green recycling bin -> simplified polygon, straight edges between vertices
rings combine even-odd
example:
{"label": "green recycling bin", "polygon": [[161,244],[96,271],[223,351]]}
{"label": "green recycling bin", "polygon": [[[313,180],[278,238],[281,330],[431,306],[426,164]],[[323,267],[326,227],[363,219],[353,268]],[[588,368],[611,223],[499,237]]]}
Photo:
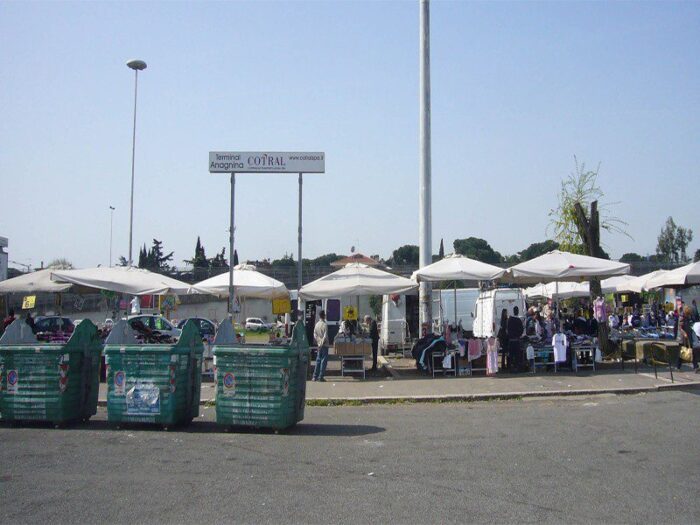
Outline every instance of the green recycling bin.
{"label": "green recycling bin", "polygon": [[86,421],[96,413],[99,385],[99,369],[102,346],[96,326],[88,320],[83,321],[76,327],[68,342],[59,344],[38,342],[28,325],[22,320],[15,320],[0,339],[0,419],[7,421],[48,421],[58,425],[69,422]]}
{"label": "green recycling bin", "polygon": [[107,409],[108,421],[116,424],[137,423],[154,423],[167,427],[179,424],[189,424],[198,413],[200,400],[202,359],[204,350],[201,336],[194,322],[190,320],[184,325],[178,342],[174,344],[138,344],[126,321],[120,321],[113,329],[105,344],[105,352],[107,368]]}
{"label": "green recycling bin", "polygon": [[231,323],[222,323],[213,348],[216,380],[216,423],[225,426],[240,426],[281,430],[288,428],[303,420],[306,388],[306,378],[309,356],[309,347],[304,327],[300,321],[294,327],[290,345],[251,345],[235,344],[235,335]]}

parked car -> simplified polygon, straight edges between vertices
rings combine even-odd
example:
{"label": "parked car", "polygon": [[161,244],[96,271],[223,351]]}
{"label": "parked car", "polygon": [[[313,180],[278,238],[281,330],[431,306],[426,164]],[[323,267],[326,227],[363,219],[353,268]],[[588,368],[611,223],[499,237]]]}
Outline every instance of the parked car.
{"label": "parked car", "polygon": [[158,314],[152,315],[133,315],[128,317],[129,325],[133,327],[133,323],[139,321],[148,329],[173,338],[179,338],[181,334],[181,330],[173,325],[173,324],[164,317]]}
{"label": "parked car", "polygon": [[35,331],[38,333],[46,332],[57,333],[57,332],[72,333],[76,327],[74,323],[70,318],[59,316],[40,316],[35,319]]}
{"label": "parked car", "polygon": [[245,326],[245,330],[258,331],[266,331],[272,328],[271,324],[266,322],[259,318],[250,317],[246,319]]}
{"label": "parked car", "polygon": [[181,320],[178,324],[178,329],[182,330],[182,329],[187,321],[190,320],[194,321],[201,334],[202,338],[206,340],[209,344],[213,343],[214,338],[216,333],[216,325],[211,321],[207,319],[203,318],[199,318],[195,317]]}

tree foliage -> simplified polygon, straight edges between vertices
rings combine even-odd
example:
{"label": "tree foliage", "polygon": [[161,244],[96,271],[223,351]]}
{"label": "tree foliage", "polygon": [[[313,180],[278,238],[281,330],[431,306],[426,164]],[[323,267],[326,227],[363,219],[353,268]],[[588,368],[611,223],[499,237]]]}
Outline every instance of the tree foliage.
{"label": "tree foliage", "polygon": [[695,252],[693,262],[697,262],[700,261],[700,249],[697,249]]}
{"label": "tree foliage", "polygon": [[388,262],[393,266],[419,266],[419,247],[416,245],[403,245],[393,251],[392,255]]}
{"label": "tree foliage", "polygon": [[47,268],[59,269],[63,270],[70,269],[74,268],[73,264],[66,258],[56,258],[48,263]]}
{"label": "tree foliage", "polygon": [[201,242],[199,235],[197,239],[194,256],[192,259],[182,261],[191,265],[195,268],[209,268],[210,263],[206,256],[205,249]]}
{"label": "tree foliage", "polygon": [[174,251],[167,254],[165,254],[163,250],[163,242],[154,238],[150,249],[147,249],[145,243],[140,251],[138,263],[138,267],[147,269],[158,272],[165,273],[172,271],[173,269],[168,263],[172,261]]}
{"label": "tree foliage", "polygon": [[[597,183],[600,165],[594,170],[587,170],[585,163],[580,163],[574,155],[575,165],[575,171],[562,181],[560,190],[558,207],[549,211],[550,222],[548,230],[559,244],[561,249],[568,252],[591,255],[582,234],[583,222],[592,220],[588,211],[593,203],[598,201],[605,195]],[[609,232],[620,233],[629,237],[624,228],[628,224],[619,218],[610,215],[610,207],[618,203],[612,203],[603,205],[596,205],[599,216],[597,230],[603,229]]]}
{"label": "tree foliage", "polygon": [[539,256],[559,248],[559,243],[552,240],[544,240],[546,241],[533,243],[523,250],[517,253],[516,255],[507,257],[505,262],[514,263],[524,262]]}
{"label": "tree foliage", "polygon": [[645,260],[646,259],[642,256],[636,253],[631,252],[629,253],[624,253],[620,259],[620,262],[629,263],[640,262]]}
{"label": "tree foliage", "polygon": [[691,229],[682,227],[677,225],[672,217],[668,217],[665,224],[660,233],[657,240],[657,244],[656,253],[663,262],[678,263],[684,263],[688,261],[688,257],[686,251],[689,244],[693,239],[693,232]]}
{"label": "tree foliage", "polygon": [[455,253],[463,255],[472,259],[491,264],[497,264],[502,262],[503,258],[501,254],[493,249],[486,240],[473,237],[462,239],[456,239],[453,244]]}

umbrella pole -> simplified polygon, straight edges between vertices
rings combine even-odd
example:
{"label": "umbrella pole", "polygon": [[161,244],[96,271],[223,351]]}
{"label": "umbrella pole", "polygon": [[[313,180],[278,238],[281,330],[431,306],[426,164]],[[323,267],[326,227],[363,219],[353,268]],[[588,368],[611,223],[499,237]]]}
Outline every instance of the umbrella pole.
{"label": "umbrella pole", "polygon": [[455,279],[454,284],[453,290],[454,296],[454,320],[455,328],[456,330],[458,324],[457,319],[457,282]]}

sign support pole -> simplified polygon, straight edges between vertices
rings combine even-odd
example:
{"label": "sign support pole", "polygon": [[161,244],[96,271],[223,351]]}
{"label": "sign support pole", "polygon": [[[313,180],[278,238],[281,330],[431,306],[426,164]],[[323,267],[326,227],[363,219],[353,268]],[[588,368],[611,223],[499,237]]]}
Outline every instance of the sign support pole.
{"label": "sign support pole", "polygon": [[235,300],[234,293],[234,276],[233,278],[234,270],[234,226],[235,182],[235,173],[232,171],[230,183],[231,185],[230,208],[230,219],[229,242],[229,291],[228,312],[230,317],[233,318]]}
{"label": "sign support pole", "polygon": [[298,176],[298,251],[297,274],[297,292],[301,289],[302,285],[302,195],[303,177],[303,173],[300,172]]}

